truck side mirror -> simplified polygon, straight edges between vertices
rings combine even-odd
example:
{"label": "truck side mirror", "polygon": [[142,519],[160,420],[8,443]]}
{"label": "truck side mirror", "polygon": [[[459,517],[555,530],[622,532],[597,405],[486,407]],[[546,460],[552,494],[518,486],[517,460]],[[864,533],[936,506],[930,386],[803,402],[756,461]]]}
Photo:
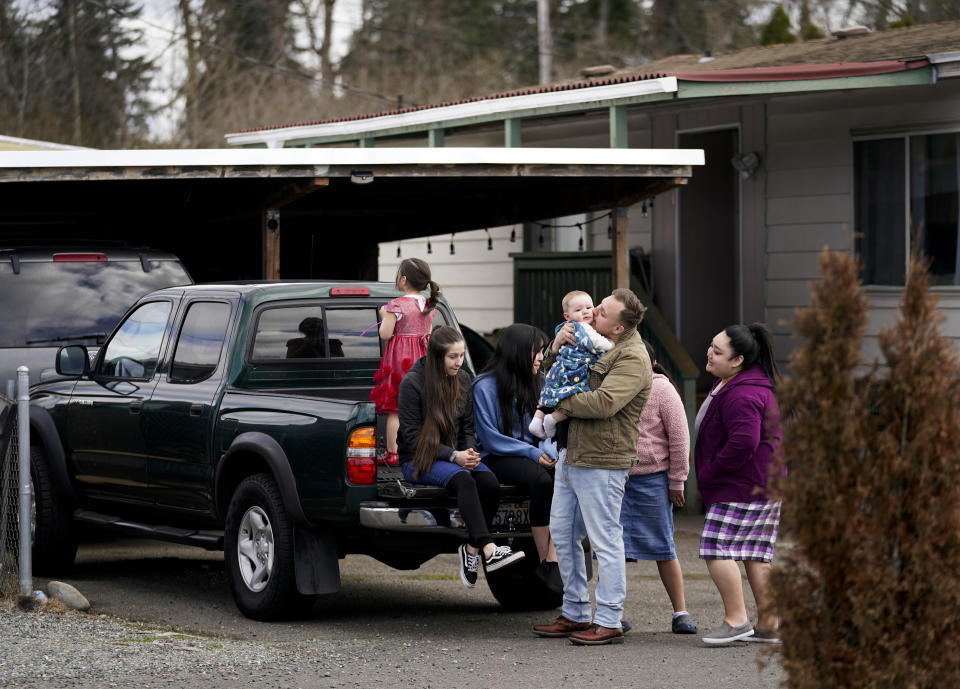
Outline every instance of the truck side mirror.
{"label": "truck side mirror", "polygon": [[59,348],[55,365],[57,373],[63,376],[83,376],[88,374],[90,369],[88,353],[86,347],[81,345],[70,345]]}

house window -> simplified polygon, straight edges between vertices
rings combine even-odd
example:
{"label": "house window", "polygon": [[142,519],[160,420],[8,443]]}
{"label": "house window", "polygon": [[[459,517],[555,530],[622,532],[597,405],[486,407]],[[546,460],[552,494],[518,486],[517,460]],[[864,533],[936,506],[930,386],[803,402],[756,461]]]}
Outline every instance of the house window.
{"label": "house window", "polygon": [[908,255],[913,242],[920,242],[920,249],[931,261],[931,275],[935,285],[960,285],[960,258],[958,196],[960,185],[960,133],[937,133],[858,141],[854,145],[855,248],[863,263],[864,284],[883,285],[903,285]]}

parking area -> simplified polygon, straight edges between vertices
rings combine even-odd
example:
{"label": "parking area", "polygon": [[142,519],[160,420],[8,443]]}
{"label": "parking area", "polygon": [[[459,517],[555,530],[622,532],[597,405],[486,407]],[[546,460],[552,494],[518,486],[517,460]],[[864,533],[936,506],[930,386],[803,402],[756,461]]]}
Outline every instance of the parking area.
{"label": "parking area", "polygon": [[[104,643],[116,662],[129,660],[132,674],[123,683],[142,687],[169,686],[181,680],[204,686],[234,686],[238,678],[247,686],[309,687],[488,687],[509,684],[516,687],[581,686],[598,681],[616,686],[754,688],[778,686],[783,676],[775,656],[746,643],[727,648],[706,648],[696,636],[679,636],[669,633],[670,606],[652,563],[628,564],[628,592],[625,617],[635,626],[621,647],[578,648],[563,640],[538,639],[529,632],[532,624],[551,619],[557,612],[503,613],[482,581],[474,590],[465,589],[456,577],[456,555],[440,555],[413,572],[396,571],[363,556],[350,556],[341,562],[342,592],[320,599],[301,619],[270,624],[251,621],[239,614],[230,596],[223,567],[223,554],[149,541],[106,538],[82,543],[75,572],[70,579],[92,602],[88,624],[135,624],[102,642],[97,636],[81,645],[88,671],[74,678],[69,656],[59,668],[48,668],[54,681],[60,672],[63,682],[45,685],[93,687],[101,673],[94,669],[97,645]],[[702,562],[696,558],[699,517],[678,516],[677,548],[684,568],[688,608],[705,631],[718,624],[722,614],[720,600]],[[43,636],[20,648],[30,655],[56,657],[56,623],[51,623]],[[5,652],[7,673],[13,673],[10,652]],[[129,659],[135,654],[147,654],[141,663]]]}

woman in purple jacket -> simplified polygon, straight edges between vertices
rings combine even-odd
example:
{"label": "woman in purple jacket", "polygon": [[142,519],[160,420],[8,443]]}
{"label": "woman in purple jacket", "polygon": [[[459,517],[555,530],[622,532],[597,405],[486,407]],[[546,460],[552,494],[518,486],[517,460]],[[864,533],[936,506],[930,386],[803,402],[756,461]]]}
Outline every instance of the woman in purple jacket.
{"label": "woman in purple jacket", "polygon": [[[695,467],[699,490],[707,508],[700,543],[700,558],[706,560],[709,572],[722,597],[724,608],[724,620],[720,627],[702,638],[706,644],[726,644],[737,640],[779,643],[778,622],[769,587],[769,576],[779,522],[780,502],[769,498],[766,488],[773,456],[781,444],[780,414],[774,392],[774,382],[778,375],[770,332],[763,324],[733,325],[717,334],[708,348],[706,370],[719,379],[700,408],[696,421]],[[747,616],[738,561],[742,561],[758,608],[758,622],[755,630]]]}

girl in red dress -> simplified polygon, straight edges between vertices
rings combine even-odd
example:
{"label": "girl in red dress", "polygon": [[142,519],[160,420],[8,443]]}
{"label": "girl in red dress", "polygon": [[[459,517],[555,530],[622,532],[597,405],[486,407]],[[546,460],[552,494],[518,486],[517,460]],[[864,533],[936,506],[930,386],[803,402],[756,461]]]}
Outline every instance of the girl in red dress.
{"label": "girl in red dress", "polygon": [[[376,405],[377,412],[387,414],[387,454],[384,461],[392,465],[397,465],[397,432],[399,425],[397,400],[400,382],[416,360],[425,354],[430,335],[434,312],[440,292],[439,285],[431,279],[431,272],[428,263],[418,258],[408,258],[401,262],[397,270],[396,288],[403,292],[403,296],[393,299],[380,309],[381,323],[379,329],[380,338],[387,342],[379,371],[374,376],[375,385],[370,398]],[[424,298],[421,293],[429,287],[429,298]]]}

